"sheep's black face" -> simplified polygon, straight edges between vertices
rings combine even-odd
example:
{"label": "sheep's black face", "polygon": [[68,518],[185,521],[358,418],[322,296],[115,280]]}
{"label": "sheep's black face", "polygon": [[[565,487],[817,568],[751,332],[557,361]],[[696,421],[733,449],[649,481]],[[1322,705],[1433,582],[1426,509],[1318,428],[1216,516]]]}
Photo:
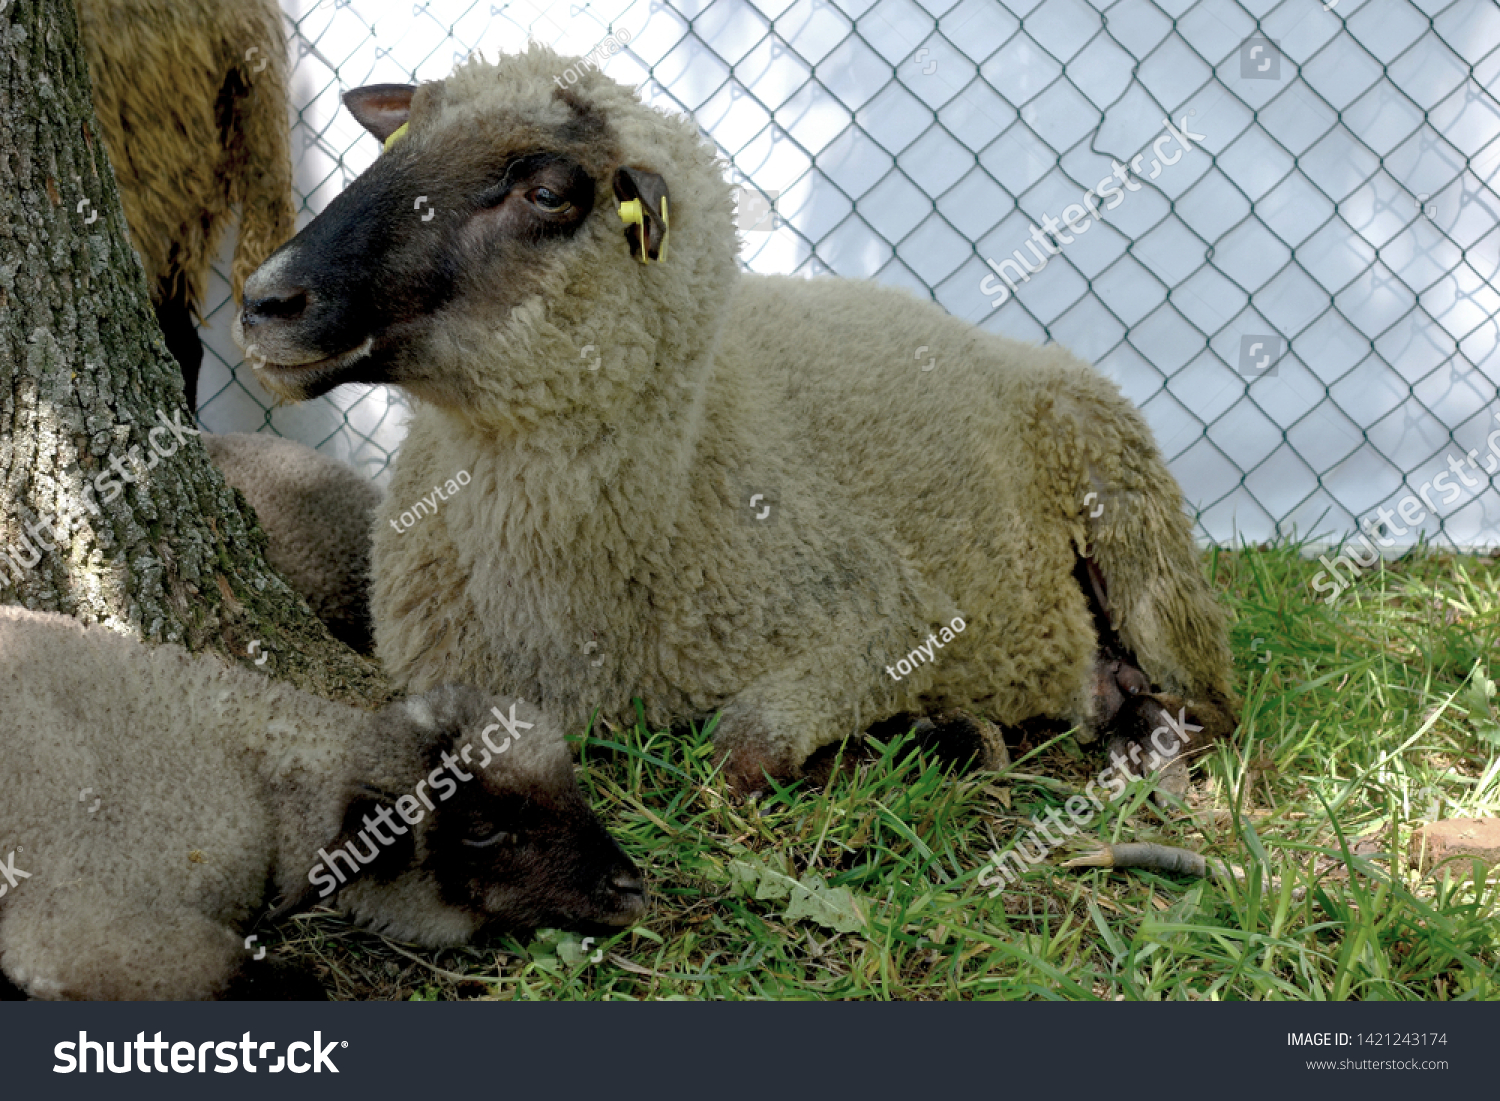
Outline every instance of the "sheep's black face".
{"label": "sheep's black face", "polygon": [[[491,698],[470,689],[444,688],[387,709],[377,718],[355,775],[362,775],[345,813],[342,833],[324,852],[351,852],[362,866],[339,897],[357,918],[390,935],[433,945],[465,942],[486,927],[521,932],[546,925],[593,930],[626,927],[644,916],[645,898],[639,871],[605,830],[579,789],[567,745],[555,727],[523,701],[507,701],[504,710]],[[393,753],[414,763],[393,772]],[[354,864],[334,854],[330,861]]]}
{"label": "sheep's black face", "polygon": [[486,924],[513,930],[552,926],[619,928],[635,923],[645,912],[644,888],[637,869],[601,825],[574,784],[567,790],[522,793],[475,789],[469,798],[456,795],[453,807],[437,821],[428,841],[431,854],[427,862],[446,903],[485,916]]}
{"label": "sheep's black face", "polygon": [[[343,383],[399,383],[436,400],[461,401],[463,397],[448,394],[431,345],[447,314],[464,303],[483,302],[494,317],[502,317],[536,291],[547,252],[556,250],[578,230],[595,206],[595,182],[565,138],[551,140],[534,132],[461,134],[450,131],[401,138],[302,232],[271,256],[247,281],[236,336],[267,385],[296,401],[320,395]],[[388,136],[398,120],[420,122],[421,97],[405,86],[383,86],[349,93],[350,105],[377,136]]]}

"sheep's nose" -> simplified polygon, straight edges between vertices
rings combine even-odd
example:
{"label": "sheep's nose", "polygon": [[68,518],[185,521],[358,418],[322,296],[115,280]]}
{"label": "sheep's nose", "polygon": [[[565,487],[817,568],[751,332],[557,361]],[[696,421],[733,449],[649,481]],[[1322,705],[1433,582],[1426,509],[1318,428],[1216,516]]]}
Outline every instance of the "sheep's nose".
{"label": "sheep's nose", "polygon": [[305,288],[296,287],[252,298],[247,295],[244,303],[243,324],[248,327],[260,321],[271,319],[290,321],[300,319],[306,311],[309,303],[309,296]]}

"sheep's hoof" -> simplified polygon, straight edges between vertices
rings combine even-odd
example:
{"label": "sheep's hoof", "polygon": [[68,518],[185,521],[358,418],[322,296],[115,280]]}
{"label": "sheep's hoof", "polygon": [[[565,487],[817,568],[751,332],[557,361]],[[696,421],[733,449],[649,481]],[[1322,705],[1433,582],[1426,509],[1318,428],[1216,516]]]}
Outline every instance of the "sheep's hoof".
{"label": "sheep's hoof", "polygon": [[716,755],[716,762],[720,765],[722,774],[732,794],[748,799],[765,793],[771,789],[770,779],[784,785],[800,778],[802,774],[800,766],[786,761],[785,755],[756,742],[743,742],[731,747],[721,748]]}
{"label": "sheep's hoof", "polygon": [[1155,798],[1159,806],[1184,797],[1188,787],[1188,759],[1205,748],[1209,738],[1211,717],[1200,721],[1185,701],[1164,694],[1142,693],[1131,700],[1128,710],[1118,718],[1115,733],[1109,744],[1109,754],[1116,762],[1129,761],[1139,772],[1141,778],[1154,777],[1156,785]]}
{"label": "sheep's hoof", "polygon": [[1088,744],[1097,739],[1099,733],[1119,726],[1121,712],[1130,710],[1136,698],[1151,691],[1150,681],[1142,671],[1128,660],[1101,654],[1096,659],[1093,672],[1093,726],[1079,731],[1078,739],[1081,744]]}
{"label": "sheep's hoof", "polygon": [[1180,801],[1185,798],[1189,784],[1188,768],[1185,758],[1179,756],[1172,759],[1157,772],[1157,786],[1153,796],[1158,804],[1164,806],[1174,800]]}
{"label": "sheep's hoof", "polygon": [[860,736],[850,736],[842,741],[828,744],[814,751],[802,765],[801,772],[809,787],[821,789],[829,787],[838,775],[852,779],[858,772],[860,764],[870,759],[871,752],[864,738]]}
{"label": "sheep's hoof", "polygon": [[1152,779],[1155,787],[1153,797],[1158,805],[1167,805],[1173,799],[1181,799],[1187,792],[1189,777],[1186,757],[1179,755],[1164,759],[1151,748],[1149,741],[1140,741],[1130,737],[1117,735],[1109,741],[1108,754],[1118,770],[1122,765],[1138,780]]}
{"label": "sheep's hoof", "polygon": [[948,709],[932,716],[918,718],[913,727],[913,733],[919,741],[945,759],[972,764],[984,771],[998,771],[1009,766],[1012,761],[1000,727],[989,720],[960,709]]}

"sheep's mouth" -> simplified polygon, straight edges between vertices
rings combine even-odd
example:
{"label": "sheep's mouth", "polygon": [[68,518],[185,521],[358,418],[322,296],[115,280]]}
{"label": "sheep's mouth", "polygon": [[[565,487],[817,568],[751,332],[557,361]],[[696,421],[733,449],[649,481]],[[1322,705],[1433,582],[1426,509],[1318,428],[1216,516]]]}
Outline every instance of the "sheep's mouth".
{"label": "sheep's mouth", "polygon": [[368,337],[355,347],[340,353],[301,363],[282,363],[271,361],[262,354],[253,342],[245,350],[246,361],[258,371],[263,371],[276,375],[292,377],[303,373],[343,369],[369,356],[374,346],[374,337]]}
{"label": "sheep's mouth", "polygon": [[251,364],[257,377],[269,391],[289,401],[302,401],[321,396],[343,383],[362,380],[351,376],[351,368],[371,358],[375,344],[375,337],[368,337],[357,346],[340,353],[301,363],[282,363],[269,360],[251,343],[245,350],[247,362]]}

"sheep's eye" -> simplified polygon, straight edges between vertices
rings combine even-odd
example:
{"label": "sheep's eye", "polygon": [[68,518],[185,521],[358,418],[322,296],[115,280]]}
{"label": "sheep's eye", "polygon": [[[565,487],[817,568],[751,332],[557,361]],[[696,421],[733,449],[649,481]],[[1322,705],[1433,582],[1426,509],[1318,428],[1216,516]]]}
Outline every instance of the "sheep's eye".
{"label": "sheep's eye", "polygon": [[475,848],[485,848],[510,842],[514,837],[513,833],[507,831],[482,827],[475,830],[472,835],[463,839],[463,845]]}
{"label": "sheep's eye", "polygon": [[546,187],[539,187],[532,190],[528,196],[535,205],[545,212],[550,213],[563,213],[572,207],[571,202]]}

